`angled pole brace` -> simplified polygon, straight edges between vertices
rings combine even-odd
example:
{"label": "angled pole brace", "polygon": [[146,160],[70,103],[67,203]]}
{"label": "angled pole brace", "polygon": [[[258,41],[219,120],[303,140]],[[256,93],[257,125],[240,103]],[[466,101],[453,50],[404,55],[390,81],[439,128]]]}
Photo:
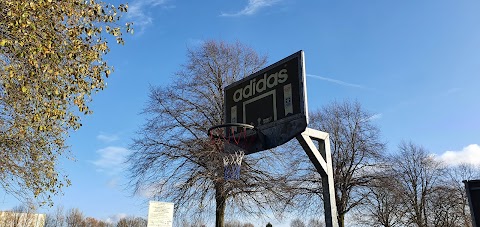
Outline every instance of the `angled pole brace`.
{"label": "angled pole brace", "polygon": [[[338,227],[337,212],[335,198],[335,194],[333,174],[332,160],[330,146],[329,134],[324,132],[308,128],[305,131],[296,137],[302,147],[317,170],[320,174],[322,179],[322,185],[325,216],[325,222],[327,227]],[[314,141],[318,142],[318,150],[315,145]]]}

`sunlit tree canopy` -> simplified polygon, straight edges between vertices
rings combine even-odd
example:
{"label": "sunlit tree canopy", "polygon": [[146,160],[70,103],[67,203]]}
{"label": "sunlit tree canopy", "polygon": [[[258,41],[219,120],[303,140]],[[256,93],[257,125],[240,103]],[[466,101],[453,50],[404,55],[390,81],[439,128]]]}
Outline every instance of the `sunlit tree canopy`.
{"label": "sunlit tree canopy", "polygon": [[0,184],[5,190],[22,198],[33,196],[44,202],[51,202],[50,195],[60,193],[62,187],[70,183],[66,175],[57,168],[58,159],[68,150],[65,141],[69,131],[81,127],[80,115],[92,113],[88,106],[92,94],[105,88],[105,79],[114,70],[103,58],[109,51],[108,41],[123,44],[122,29],[131,32],[130,24],[119,24],[120,16],[127,11],[127,5],[114,6],[100,1],[88,0],[0,0]]}

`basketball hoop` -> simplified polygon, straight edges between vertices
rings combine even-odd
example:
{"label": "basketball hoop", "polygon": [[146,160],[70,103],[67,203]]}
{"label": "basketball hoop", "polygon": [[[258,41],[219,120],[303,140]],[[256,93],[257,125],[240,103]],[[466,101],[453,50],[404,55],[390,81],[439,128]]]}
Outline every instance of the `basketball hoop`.
{"label": "basketball hoop", "polygon": [[238,180],[240,177],[241,164],[245,153],[255,140],[257,133],[255,127],[249,124],[235,123],[229,123],[211,127],[208,131],[209,138],[216,149],[223,153],[224,179],[228,181],[231,180]]}

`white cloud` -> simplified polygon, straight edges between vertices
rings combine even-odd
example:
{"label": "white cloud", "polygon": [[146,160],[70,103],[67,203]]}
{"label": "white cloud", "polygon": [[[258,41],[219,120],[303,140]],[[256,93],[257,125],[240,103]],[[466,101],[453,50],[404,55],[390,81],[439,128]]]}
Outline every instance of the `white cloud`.
{"label": "white cloud", "polygon": [[105,133],[104,134],[103,132],[99,134],[96,138],[102,142],[107,143],[109,143],[119,140],[119,137],[116,135],[109,135]]}
{"label": "white cloud", "polygon": [[227,13],[222,13],[221,16],[233,16],[231,17],[237,16],[252,15],[257,12],[262,8],[272,6],[280,1],[281,0],[249,0],[248,5],[242,10],[236,13],[231,13],[233,14]]}
{"label": "white cloud", "polygon": [[114,175],[120,173],[123,169],[125,158],[130,152],[127,148],[110,146],[96,151],[100,155],[99,159],[92,162],[97,168],[97,171],[104,172],[110,175]]}
{"label": "white cloud", "polygon": [[383,114],[382,113],[378,113],[373,115],[368,119],[370,120],[374,120],[379,119],[383,117]]}
{"label": "white cloud", "polygon": [[318,79],[333,83],[338,84],[344,86],[359,88],[365,89],[363,88],[366,88],[362,85],[350,83],[339,80],[334,79],[320,76],[309,74],[307,74],[307,76]]}
{"label": "white cloud", "polygon": [[124,213],[120,213],[118,214],[112,215],[105,220],[108,223],[112,224],[117,223],[120,219],[128,217],[128,215]]}
{"label": "white cloud", "polygon": [[371,121],[379,119],[383,117],[383,114],[382,113],[378,113],[376,114],[375,114],[363,120],[364,121]]}
{"label": "white cloud", "polygon": [[142,33],[145,29],[147,27],[153,24],[153,19],[149,11],[156,7],[162,6],[163,9],[172,8],[175,7],[171,5],[167,5],[168,0],[137,0],[130,4],[129,5],[128,12],[126,16],[128,20],[130,20],[134,23],[134,27],[137,33]]}
{"label": "white cloud", "polygon": [[472,144],[468,146],[459,151],[447,151],[440,155],[438,158],[449,165],[471,164],[473,165],[480,166],[480,145],[476,144]]}

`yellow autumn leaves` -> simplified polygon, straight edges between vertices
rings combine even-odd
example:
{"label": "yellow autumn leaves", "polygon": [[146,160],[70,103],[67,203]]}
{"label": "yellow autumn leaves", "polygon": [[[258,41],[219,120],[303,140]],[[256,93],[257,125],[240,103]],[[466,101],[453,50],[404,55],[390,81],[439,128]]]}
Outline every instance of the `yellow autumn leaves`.
{"label": "yellow autumn leaves", "polygon": [[109,52],[108,41],[112,38],[123,45],[122,30],[132,33],[131,24],[127,23],[122,29],[118,25],[122,14],[126,12],[128,7],[124,4],[116,7],[100,1],[88,0],[37,0],[33,1],[21,0],[0,0],[0,145],[2,165],[0,172],[0,185],[10,192],[25,198],[32,195],[39,198],[43,201],[51,204],[50,195],[60,193],[62,187],[69,184],[68,178],[60,173],[56,166],[59,158],[68,150],[65,140],[72,129],[77,129],[81,126],[80,115],[93,113],[88,106],[92,94],[105,88],[105,79],[114,69],[103,60],[103,56]]}

